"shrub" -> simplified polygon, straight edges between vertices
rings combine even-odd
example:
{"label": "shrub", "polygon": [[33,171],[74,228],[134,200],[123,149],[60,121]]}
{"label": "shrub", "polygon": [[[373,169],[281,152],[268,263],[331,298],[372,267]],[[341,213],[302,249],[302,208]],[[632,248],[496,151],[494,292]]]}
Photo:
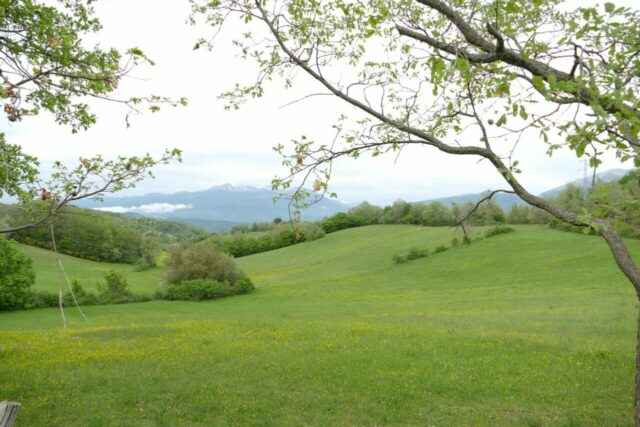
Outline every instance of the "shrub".
{"label": "shrub", "polygon": [[439,253],[441,253],[447,251],[448,249],[447,247],[443,245],[438,245],[434,250],[434,254]]}
{"label": "shrub", "polygon": [[221,282],[210,279],[197,279],[184,281],[178,284],[168,286],[164,291],[159,291],[155,296],[160,299],[195,301],[207,300],[219,298],[230,295],[247,293],[254,289],[252,282],[246,277],[239,280],[235,283]]}
{"label": "shrub", "polygon": [[502,234],[510,233],[515,231],[512,227],[498,225],[491,228],[485,233],[485,237],[491,237]]}
{"label": "shrub", "polygon": [[451,241],[451,247],[456,248],[460,245],[460,242],[458,238],[454,237]]}
{"label": "shrub", "polygon": [[404,263],[429,256],[429,251],[425,249],[411,248],[407,255],[393,255],[392,260],[394,264],[399,264]]}
{"label": "shrub", "polygon": [[30,288],[35,281],[35,274],[32,264],[32,260],[20,251],[16,243],[0,236],[0,311],[7,310],[22,309],[30,302]]}
{"label": "shrub", "polygon": [[297,230],[295,230],[289,227],[281,229],[278,233],[273,236],[273,248],[276,249],[293,245],[300,242],[304,240],[302,234]]}
{"label": "shrub", "polygon": [[301,222],[298,226],[298,228],[304,237],[304,241],[311,241],[319,239],[324,237],[325,233],[321,226],[314,222]]}
{"label": "shrub", "polygon": [[328,234],[334,232],[345,229],[358,227],[366,224],[360,219],[352,217],[346,213],[340,212],[332,216],[325,218],[320,225],[324,231],[324,232]]}
{"label": "shrub", "polygon": [[161,296],[163,299],[174,300],[198,301],[223,297],[231,294],[231,285],[227,282],[220,282],[210,279],[195,279],[181,282],[181,283],[168,286]]}
{"label": "shrub", "polygon": [[128,287],[128,283],[124,274],[124,273],[115,270],[111,270],[105,274],[104,277],[105,282],[97,285],[98,290],[100,295],[100,299],[106,303],[111,302],[117,303],[120,302],[129,302],[136,299],[132,297]]}
{"label": "shrub", "polygon": [[85,290],[80,284],[77,279],[73,279],[72,284],[73,296],[70,292],[66,292],[64,296],[64,300],[68,302],[73,300],[74,295],[79,305],[95,305],[103,303],[98,297],[98,296],[92,293]]}
{"label": "shrub", "polygon": [[148,270],[156,266],[156,264],[150,264],[147,258],[142,257],[137,260],[134,264],[134,271],[139,272],[147,271]]}
{"label": "shrub", "polygon": [[40,291],[33,291],[29,293],[28,301],[24,308],[31,309],[54,307],[58,306],[59,302],[59,295],[57,294],[38,290]]}
{"label": "shrub", "polygon": [[412,248],[407,255],[407,260],[411,261],[416,259],[423,258],[429,256],[429,250],[425,249]]}
{"label": "shrub", "polygon": [[233,285],[237,294],[243,294],[248,293],[254,290],[255,288],[251,280],[247,277],[243,277],[234,284]]}
{"label": "shrub", "polygon": [[[125,277],[122,273],[111,271],[105,275],[105,284],[98,284],[99,294],[92,293],[87,291],[80,285],[76,279],[72,279],[72,289],[77,301],[80,306],[98,305],[105,304],[118,304],[148,301],[150,298],[143,295],[135,295],[129,292]],[[59,306],[59,294],[45,291],[34,291],[29,293],[29,299],[24,308],[33,309],[55,307]],[[74,305],[72,292],[66,291],[63,298],[65,307],[71,307]]]}
{"label": "shrub", "polygon": [[243,277],[232,258],[224,253],[210,241],[201,241],[190,246],[185,249],[175,246],[169,249],[166,263],[165,282],[168,284],[177,284],[188,280],[201,279],[211,279],[220,282],[225,282],[234,283]]}
{"label": "shrub", "polygon": [[406,256],[405,256],[394,254],[392,258],[394,264],[399,264],[408,262],[408,260]]}

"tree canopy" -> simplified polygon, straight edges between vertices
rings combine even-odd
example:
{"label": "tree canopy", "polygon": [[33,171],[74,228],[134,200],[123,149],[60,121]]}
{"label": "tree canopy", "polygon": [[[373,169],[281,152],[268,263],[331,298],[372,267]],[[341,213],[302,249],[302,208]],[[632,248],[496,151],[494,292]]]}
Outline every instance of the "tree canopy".
{"label": "tree canopy", "polygon": [[[141,49],[134,47],[123,52],[90,44],[85,38],[101,30],[101,24],[95,16],[91,0],[61,0],[54,2],[41,2],[33,0],[0,0],[0,99],[6,119],[10,122],[17,122],[44,111],[53,114],[57,123],[70,127],[73,133],[86,129],[96,122],[96,116],[90,111],[88,100],[97,99],[120,103],[126,106],[127,125],[129,115],[147,108],[153,112],[158,111],[162,104],[185,105],[186,99],[174,100],[158,95],[120,99],[114,96],[114,92],[123,78],[135,67],[142,64],[154,64]],[[114,160],[107,160],[99,156],[81,159],[76,167],[56,163],[50,180],[40,180],[38,159],[23,152],[21,147],[7,142],[4,133],[0,133],[0,198],[4,195],[17,197],[22,203],[29,204],[33,217],[20,227],[0,230],[6,232],[41,224],[61,207],[76,200],[128,188],[149,175],[152,167],[181,158],[179,150],[168,150],[159,157],[145,156],[120,157]]]}

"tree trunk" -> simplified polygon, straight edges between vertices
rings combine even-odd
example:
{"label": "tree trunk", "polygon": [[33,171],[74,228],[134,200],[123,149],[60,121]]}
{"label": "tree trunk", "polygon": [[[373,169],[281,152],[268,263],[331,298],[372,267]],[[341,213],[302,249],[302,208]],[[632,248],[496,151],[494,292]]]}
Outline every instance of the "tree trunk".
{"label": "tree trunk", "polygon": [[635,395],[634,412],[635,426],[640,427],[640,311],[638,314],[637,340],[636,347],[636,364],[635,387]]}
{"label": "tree trunk", "polygon": [[[616,262],[620,269],[634,286],[639,302],[640,300],[640,269],[633,260],[622,240],[616,232],[603,227],[601,234],[609,246]],[[636,352],[635,398],[634,403],[634,417],[636,427],[640,427],[640,311],[638,317]]]}

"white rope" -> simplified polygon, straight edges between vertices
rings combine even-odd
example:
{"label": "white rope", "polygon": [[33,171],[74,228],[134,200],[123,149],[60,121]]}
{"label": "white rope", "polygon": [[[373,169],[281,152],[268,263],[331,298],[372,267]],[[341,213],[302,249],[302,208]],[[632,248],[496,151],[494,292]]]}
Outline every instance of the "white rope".
{"label": "white rope", "polygon": [[66,318],[65,316],[63,304],[63,292],[62,283],[58,277],[59,289],[59,305],[63,322],[64,328],[65,330],[67,327]]}
{"label": "white rope", "polygon": [[[57,249],[55,237],[53,224],[51,222],[50,226],[53,249],[56,255],[56,260],[59,268],[66,282],[71,295],[75,305],[81,315],[86,322],[93,326],[93,323],[89,320],[80,307],[70,282],[68,275],[67,275],[60,258]],[[62,284],[60,287],[60,299],[61,311],[62,309]],[[64,318],[64,310],[63,313],[63,320]],[[66,320],[65,322],[65,329],[66,327]]]}

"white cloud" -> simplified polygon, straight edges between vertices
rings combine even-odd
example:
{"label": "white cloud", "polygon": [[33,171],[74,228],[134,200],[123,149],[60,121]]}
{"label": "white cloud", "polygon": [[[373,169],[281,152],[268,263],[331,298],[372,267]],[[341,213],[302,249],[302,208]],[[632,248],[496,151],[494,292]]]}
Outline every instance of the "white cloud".
{"label": "white cloud", "polygon": [[96,208],[96,210],[118,213],[138,213],[152,215],[165,214],[173,212],[177,210],[188,209],[192,208],[192,204],[181,204],[159,203],[153,203],[144,205],[124,207],[126,206],[119,206]]}

